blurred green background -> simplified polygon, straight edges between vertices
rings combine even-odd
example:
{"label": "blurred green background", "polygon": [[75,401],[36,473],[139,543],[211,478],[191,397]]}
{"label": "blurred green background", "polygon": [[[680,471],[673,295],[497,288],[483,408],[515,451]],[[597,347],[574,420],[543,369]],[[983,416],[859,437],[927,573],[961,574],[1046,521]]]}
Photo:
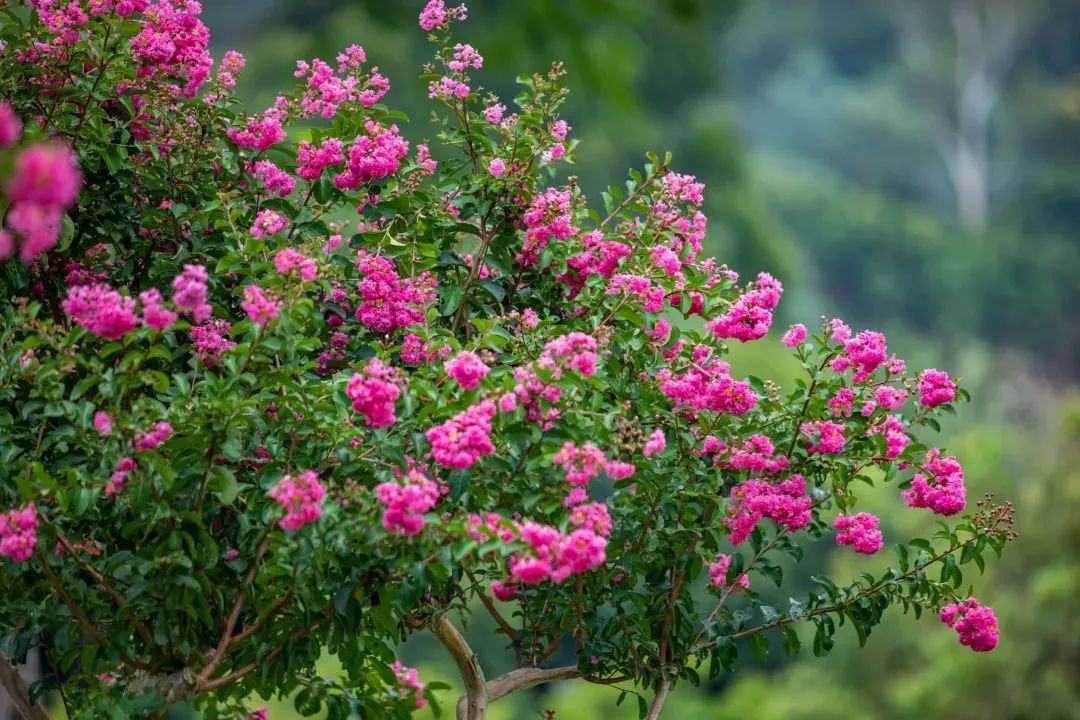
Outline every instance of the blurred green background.
{"label": "blurred green background", "polygon": [[[1073,0],[517,0],[471,0],[468,21],[455,30],[488,60],[479,82],[508,100],[515,74],[543,70],[555,59],[566,62],[572,94],[566,115],[581,145],[573,172],[592,196],[642,163],[645,150],[672,150],[675,168],[706,181],[711,251],[748,278],[765,269],[781,276],[787,287],[777,328],[825,314],[888,332],[891,346],[914,367],[941,366],[960,376],[976,397],[940,439],[963,461],[973,499],[990,490],[1017,503],[1020,538],[978,583],[977,593],[998,610],[1002,645],[988,656],[968,652],[937,620],[893,614],[860,651],[853,633],[828,658],[774,656],[702,688],[678,687],[664,717],[785,719],[1080,718],[1080,397],[1075,390],[1080,360],[1080,4]],[[415,141],[433,135],[423,83],[416,77],[430,50],[416,24],[420,0],[214,0],[204,5],[217,53],[238,48],[249,60],[238,91],[253,111],[269,105],[277,88],[290,85],[295,58],[333,57],[343,46],[359,42],[394,83],[386,102],[413,117],[406,133]],[[493,705],[492,718],[534,718],[553,708],[559,720],[636,717],[635,701],[614,708],[615,689],[567,682]],[[928,514],[908,512],[891,489],[866,503],[882,515],[886,535],[898,538],[934,531]],[[792,372],[777,341],[765,340],[735,351],[736,369],[778,379]],[[438,644],[419,635],[406,646],[403,659],[420,667],[423,679],[457,681]],[[809,563],[842,579],[880,562],[837,551],[826,540],[808,551]],[[507,669],[499,642],[479,616],[469,633],[490,676]],[[270,703],[273,720],[297,717],[287,703]],[[449,711],[457,695],[445,693]]]}

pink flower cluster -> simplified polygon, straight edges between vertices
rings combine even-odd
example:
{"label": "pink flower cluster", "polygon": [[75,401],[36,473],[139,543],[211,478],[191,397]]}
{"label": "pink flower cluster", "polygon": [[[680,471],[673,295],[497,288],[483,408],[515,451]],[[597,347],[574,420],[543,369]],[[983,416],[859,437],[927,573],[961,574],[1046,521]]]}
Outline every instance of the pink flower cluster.
{"label": "pink flower cluster", "polygon": [[300,100],[300,107],[304,117],[319,116],[325,119],[333,118],[342,104],[357,103],[365,107],[370,107],[379,101],[390,88],[390,81],[381,74],[378,67],[373,68],[369,76],[365,77],[360,73],[360,65],[366,61],[366,55],[362,47],[354,44],[338,55],[338,71],[317,57],[309,63],[302,60],[297,61],[297,70],[293,75],[299,79],[306,79],[306,89]]}
{"label": "pink flower cluster", "polygon": [[814,421],[803,424],[800,429],[807,439],[808,453],[812,455],[816,453],[827,454],[842,454],[845,443],[844,425],[830,421]]}
{"label": "pink flower cluster", "polygon": [[586,377],[592,376],[596,369],[598,343],[592,336],[581,332],[572,332],[549,341],[537,362],[538,367],[550,372],[556,378],[561,377],[561,368],[568,368],[577,372]]}
{"label": "pink flower cluster", "polygon": [[101,436],[106,437],[111,436],[113,429],[113,421],[107,412],[99,410],[94,413],[93,420],[93,425],[95,429]]}
{"label": "pink flower cluster", "polygon": [[279,274],[284,275],[295,271],[304,282],[313,281],[317,275],[317,268],[316,261],[291,248],[285,248],[276,253],[274,259],[275,269]]}
{"label": "pink flower cluster", "polygon": [[132,444],[136,450],[151,450],[155,449],[172,437],[174,430],[170,423],[161,420],[150,429],[136,437]]}
{"label": "pink flower cluster", "polygon": [[676,409],[694,412],[709,411],[741,416],[750,411],[758,403],[758,397],[751,389],[749,383],[735,380],[730,376],[730,364],[718,359],[714,359],[695,366],[682,373],[674,374],[666,368],[656,373],[661,392],[674,401]]}
{"label": "pink flower cluster", "polygon": [[251,172],[263,185],[268,192],[283,198],[291,194],[295,188],[296,180],[287,172],[268,160],[260,160],[251,167]]}
{"label": "pink flower cluster", "polygon": [[138,65],[137,76],[143,78],[158,74],[184,81],[183,95],[192,98],[209,75],[212,61],[208,51],[210,32],[199,18],[202,9],[200,4],[194,0],[159,0],[145,9],[145,20],[139,32],[131,41],[132,53]]}
{"label": "pink flower cluster", "polygon": [[955,397],[956,387],[946,372],[935,369],[929,369],[922,372],[918,380],[919,399],[920,404],[926,407],[935,407],[952,401]]}
{"label": "pink flower cluster", "polygon": [[196,355],[205,366],[212,367],[218,364],[223,353],[235,347],[236,343],[227,339],[227,335],[231,329],[231,323],[221,319],[213,319],[205,324],[197,326],[191,328],[190,332],[195,349]]}
{"label": "pink flower cluster", "polygon": [[213,310],[207,301],[207,288],[208,274],[205,267],[198,265],[185,265],[183,271],[175,277],[172,283],[173,291],[173,302],[178,308],[189,313],[195,323],[202,323],[209,319]]}
{"label": "pink flower cluster", "polygon": [[899,456],[910,443],[910,437],[905,433],[903,424],[896,416],[888,416],[880,423],[871,427],[867,432],[867,436],[878,435],[885,437],[887,447],[884,460],[892,460]]}
{"label": "pink flower cluster", "polygon": [[270,496],[281,505],[286,514],[278,523],[286,531],[297,531],[307,524],[317,521],[322,516],[322,501],[325,495],[325,489],[319,481],[316,472],[308,470],[295,477],[286,475],[270,490]]}
{"label": "pink flower cluster", "polygon": [[665,289],[659,285],[654,285],[649,278],[638,275],[626,273],[619,273],[612,277],[605,292],[606,295],[616,295],[623,294],[635,297],[642,303],[643,310],[647,312],[660,312],[663,308]]}
{"label": "pink flower cluster", "polygon": [[946,605],[939,614],[940,620],[958,633],[960,643],[976,652],[988,652],[997,647],[999,639],[999,625],[995,614],[989,606],[982,605],[974,598],[970,597],[960,602]]}
{"label": "pink flower cluster", "polygon": [[345,162],[344,148],[341,140],[334,138],[326,138],[317,147],[306,140],[299,142],[297,149],[297,174],[302,178],[309,181],[315,181],[322,175],[326,168],[339,165]]}
{"label": "pink flower cluster", "polygon": [[275,211],[267,209],[259,212],[256,217],[249,231],[252,236],[259,239],[263,239],[271,236],[283,230],[288,224],[288,218]]}
{"label": "pink flower cluster", "polygon": [[808,334],[807,329],[804,324],[794,324],[786,331],[782,338],[782,342],[785,346],[794,348],[806,340]]}
{"label": "pink flower cluster", "polygon": [[578,228],[573,225],[572,195],[570,191],[557,188],[549,188],[534,196],[523,217],[523,221],[526,227],[523,246],[516,258],[517,262],[526,267],[534,266],[551,239],[566,240],[578,232]]}
{"label": "pink flower cluster", "polygon": [[278,143],[286,139],[286,133],[282,125],[288,115],[287,100],[278,96],[275,105],[258,115],[251,117],[243,128],[232,128],[227,131],[228,137],[240,147],[250,149],[259,152],[263,152]]}
{"label": "pink flower cluster", "polygon": [[112,497],[123,492],[130,477],[130,474],[138,469],[137,463],[132,459],[128,457],[122,457],[118,462],[116,470],[111,475],[109,479],[104,485],[104,491],[105,497]]}
{"label": "pink flower cluster", "polygon": [[650,436],[643,448],[643,453],[644,457],[648,458],[661,453],[666,449],[667,444],[665,435],[662,429],[656,429]]}
{"label": "pink flower cluster", "polygon": [[391,667],[397,681],[399,690],[406,694],[415,694],[415,705],[418,710],[426,706],[426,700],[422,695],[425,685],[419,681],[416,668],[406,667],[399,661],[395,661]]}
{"label": "pink flower cluster", "polygon": [[863,512],[853,515],[839,515],[834,519],[833,526],[837,532],[836,541],[838,545],[851,545],[857,553],[866,554],[875,554],[883,547],[883,537],[879,528],[879,518],[871,514]]}
{"label": "pink flower cluster", "polygon": [[424,322],[423,306],[435,299],[434,277],[427,272],[414,279],[402,279],[396,271],[394,261],[380,255],[371,255],[362,249],[358,253],[357,268],[364,277],[359,285],[362,300],[355,313],[357,320],[374,332],[387,333],[416,324]]}
{"label": "pink flower cluster", "polygon": [[[42,253],[51,249],[59,239],[63,212],[74,204],[82,184],[82,178],[77,168],[74,153],[66,146],[50,142],[27,147],[16,155],[12,174],[8,179],[5,189],[9,206],[5,221],[7,230],[0,229],[0,262],[10,257],[15,253],[15,236],[20,239],[19,258],[27,265]],[[15,135],[14,141],[20,128],[12,113],[3,134],[7,136]],[[0,102],[0,108],[7,107],[10,114],[10,106]]]}
{"label": "pink flower cluster", "polygon": [[926,460],[921,468],[922,472],[916,474],[909,489],[903,492],[902,496],[908,506],[914,508],[928,508],[937,514],[948,516],[960,512],[966,505],[966,494],[963,469],[954,456],[942,457],[939,449],[932,449],[927,452]]}
{"label": "pink flower cluster", "polygon": [[374,428],[388,427],[396,421],[394,402],[400,397],[404,382],[404,378],[400,371],[387,365],[377,358],[371,358],[361,372],[350,377],[345,393],[351,400],[353,409],[363,415],[368,426]]}
{"label": "pink flower cluster", "polygon": [[177,321],[178,314],[168,309],[162,304],[163,299],[159,290],[154,287],[139,294],[139,298],[142,308],[142,315],[144,324],[157,330],[165,330]]}
{"label": "pink flower cluster", "polygon": [[796,474],[776,485],[763,480],[747,480],[732,490],[729,502],[728,514],[724,522],[729,531],[729,540],[736,545],[746,540],[763,518],[769,519],[790,532],[794,532],[808,525],[811,519],[811,500],[807,495],[803,476]]}
{"label": "pink flower cluster", "polygon": [[511,576],[523,584],[532,586],[548,579],[557,584],[562,582],[572,574],[581,574],[600,566],[605,562],[607,541],[602,535],[583,527],[564,534],[555,528],[532,522],[523,522],[518,528],[521,540],[526,544],[527,548],[511,557],[508,564]]}
{"label": "pink flower cluster", "polygon": [[216,81],[221,88],[230,89],[235,87],[237,83],[237,77],[246,65],[246,58],[240,52],[233,50],[229,50],[224,54],[216,76]]}
{"label": "pink flower cluster", "polygon": [[772,312],[779,302],[783,288],[780,282],[767,273],[759,273],[756,284],[752,285],[736,300],[725,314],[706,322],[706,329],[712,332],[718,339],[737,339],[744,342],[761,338],[768,332],[772,322]]}
{"label": "pink flower cluster", "polygon": [[448,9],[445,5],[444,0],[429,0],[419,15],[419,27],[427,32],[437,28],[444,28],[450,20],[464,21],[467,17],[467,10],[464,4]]}
{"label": "pink flower cluster", "polygon": [[482,457],[494,453],[495,448],[490,439],[492,428],[491,422],[497,412],[494,402],[487,400],[475,404],[441,424],[428,430],[425,435],[432,447],[432,457],[442,466],[455,469],[465,469],[470,467]]}
{"label": "pink flower cluster", "polygon": [[100,284],[69,287],[66,298],[62,303],[63,311],[78,324],[94,334],[107,339],[114,340],[119,339],[139,325],[139,319],[135,312],[136,303],[134,299],[121,295],[109,285]]}
{"label": "pink flower cluster", "polygon": [[582,235],[581,240],[584,248],[582,252],[567,259],[568,272],[556,278],[569,286],[571,299],[582,290],[589,276],[595,275],[605,278],[612,278],[619,266],[620,261],[631,254],[632,248],[627,244],[612,240],[605,240],[601,232],[593,230]]}
{"label": "pink flower cluster", "polygon": [[479,385],[481,380],[489,374],[490,370],[480,357],[471,351],[462,351],[444,365],[447,375],[455,381],[461,387],[466,390],[475,390]]}
{"label": "pink flower cluster", "polygon": [[361,186],[396,173],[408,152],[409,143],[400,137],[397,125],[392,125],[388,128],[372,120],[366,120],[365,125],[366,134],[358,136],[349,148],[345,171],[334,177],[334,185],[340,189],[356,190]]}
{"label": "pink flower cluster", "polygon": [[24,562],[32,556],[36,539],[37,515],[35,506],[31,503],[21,509],[14,509],[6,513],[0,513],[0,555],[5,555],[15,562]]}
{"label": "pink flower cluster", "polygon": [[382,525],[387,531],[408,536],[414,536],[420,533],[425,524],[424,514],[434,508],[441,495],[439,486],[416,469],[404,476],[404,483],[386,482],[379,484],[376,488],[377,497],[385,508],[382,518]]}
{"label": "pink flower cluster", "polygon": [[[708,569],[711,584],[718,589],[724,589],[728,584],[727,575],[731,560],[729,555],[721,553],[717,555],[716,560],[710,564]],[[747,589],[750,585],[750,579],[747,573],[743,573],[735,580],[734,584],[736,588]]]}
{"label": "pink flower cluster", "polygon": [[730,458],[721,466],[727,469],[746,471],[752,474],[759,475],[763,474],[774,475],[784,471],[789,465],[788,458],[783,455],[775,454],[775,446],[767,436],[757,434],[751,436],[740,445],[733,445],[731,449]]}
{"label": "pink flower cluster", "polygon": [[255,284],[245,288],[241,307],[252,321],[260,327],[264,327],[268,322],[277,318],[279,314],[279,303],[270,298],[264,290]]}

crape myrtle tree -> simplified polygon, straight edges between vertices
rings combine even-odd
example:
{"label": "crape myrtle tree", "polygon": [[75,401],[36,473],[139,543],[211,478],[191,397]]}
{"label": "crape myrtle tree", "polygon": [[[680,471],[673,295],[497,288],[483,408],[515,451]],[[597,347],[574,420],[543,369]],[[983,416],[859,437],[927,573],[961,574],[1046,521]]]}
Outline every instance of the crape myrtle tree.
{"label": "crape myrtle tree", "polygon": [[[519,79],[522,94],[506,104],[477,85],[482,56],[450,35],[467,10],[429,1],[418,18],[436,51],[424,73],[440,132],[432,148],[406,140],[384,98],[391,84],[354,44],[332,61],[298,61],[294,87],[257,115],[240,114],[232,89],[245,59],[230,51],[214,69],[198,3],[187,0],[0,0],[1,258],[0,481],[0,679],[25,718],[46,718],[41,696],[54,690],[72,718],[160,716],[175,702],[191,702],[208,717],[265,717],[254,696],[293,695],[302,714],[402,718],[431,702],[433,688],[395,659],[395,649],[412,633],[431,632],[443,643],[462,674],[458,717],[483,718],[489,702],[543,682],[575,679],[614,686],[637,699],[642,716],[658,717],[670,688],[735,669],[743,653],[799,652],[801,626],[813,627],[813,653],[827,653],[841,625],[850,625],[862,643],[889,608],[937,614],[974,651],[990,651],[999,638],[993,611],[971,597],[960,573],[1011,538],[1011,508],[986,500],[969,509],[958,460],[918,439],[966,394],[945,371],[909,371],[877,331],[855,332],[839,319],[790,328],[781,338],[805,370],[786,394],[773,382],[733,376],[725,357],[729,342],[765,342],[783,286],[764,272],[748,283],[701,251],[706,229],[701,185],[656,156],[590,210],[572,177],[562,186],[553,179],[576,149],[560,110],[561,68]],[[895,566],[878,575],[815,580],[820,589],[779,609],[762,604],[758,583],[784,583],[781,562],[801,559],[800,541],[824,539],[870,555],[885,547],[877,518],[857,508],[861,493],[889,493],[918,512],[948,517],[934,537],[896,544]],[[459,630],[471,610],[491,614],[519,667],[491,680]],[[14,670],[34,650],[44,654],[47,677],[27,687]],[[341,663],[339,676],[320,677],[315,662],[329,653]],[[552,668],[556,649],[573,646],[576,663]]]}

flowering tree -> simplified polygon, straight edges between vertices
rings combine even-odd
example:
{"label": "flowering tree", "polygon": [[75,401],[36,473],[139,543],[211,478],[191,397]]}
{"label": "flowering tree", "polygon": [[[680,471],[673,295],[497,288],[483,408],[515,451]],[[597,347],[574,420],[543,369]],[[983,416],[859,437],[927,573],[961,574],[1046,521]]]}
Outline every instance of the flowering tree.
{"label": "flowering tree", "polygon": [[[437,51],[425,73],[439,126],[437,151],[405,139],[383,99],[391,84],[354,44],[335,59],[297,62],[297,86],[258,115],[239,115],[232,89],[245,59],[230,51],[214,72],[198,3],[188,0],[0,0],[0,175],[2,181],[0,426],[1,680],[26,718],[45,718],[39,695],[57,689],[71,718],[127,717],[191,700],[209,717],[246,717],[251,695],[294,694],[299,710],[331,717],[405,717],[431,700],[431,690],[394,653],[409,633],[430,631],[444,644],[462,673],[461,718],[483,718],[489,702],[543,682],[574,679],[614,685],[637,696],[643,716],[658,717],[670,687],[736,668],[740,652],[799,651],[800,625],[812,628],[814,654],[827,653],[840,624],[849,623],[863,642],[888,608],[935,612],[976,652],[997,645],[995,615],[962,587],[961,569],[1011,538],[1011,508],[984,501],[968,516],[962,468],[955,458],[916,439],[966,394],[945,371],[909,372],[876,331],[854,332],[840,320],[791,327],[781,339],[805,369],[789,394],[772,382],[734,376],[724,358],[729,342],[765,341],[783,286],[766,273],[743,285],[734,271],[700,254],[706,230],[702,185],[656,156],[591,211],[575,184],[547,185],[576,149],[560,108],[562,69],[523,78],[513,113],[474,82],[484,58],[450,34],[467,10],[431,0],[418,18]],[[933,537],[897,544],[895,568],[845,581],[815,578],[820,590],[781,609],[763,604],[757,583],[784,583],[781,561],[801,558],[800,542],[828,538],[859,553],[876,554],[886,543],[875,516],[857,510],[861,493],[890,493],[916,511],[955,518]],[[473,608],[491,614],[520,667],[491,680],[457,628]],[[36,647],[45,653],[48,677],[28,688],[13,669]],[[320,677],[314,663],[327,652],[341,661],[340,677]],[[547,661],[564,645],[576,648],[576,664],[552,668]]]}

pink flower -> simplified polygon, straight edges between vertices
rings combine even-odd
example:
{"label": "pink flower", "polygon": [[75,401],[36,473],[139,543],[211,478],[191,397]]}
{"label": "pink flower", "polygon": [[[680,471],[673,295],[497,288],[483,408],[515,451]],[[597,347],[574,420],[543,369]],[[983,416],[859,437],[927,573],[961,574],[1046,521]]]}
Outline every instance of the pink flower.
{"label": "pink flower", "polygon": [[278,167],[273,162],[262,160],[255,163],[252,169],[253,174],[263,185],[268,192],[283,198],[291,194],[295,188],[296,180],[288,173]]}
{"label": "pink flower", "polygon": [[496,178],[500,177],[505,173],[506,167],[505,162],[499,158],[495,158],[490,161],[488,168],[489,174]]}
{"label": "pink flower", "polygon": [[505,602],[510,600],[518,594],[519,589],[518,585],[512,582],[505,583],[496,579],[491,584],[492,594],[499,600]]}
{"label": "pink flower", "polygon": [[264,706],[256,710],[247,717],[247,720],[269,720],[269,715],[268,708]]}
{"label": "pink flower", "polygon": [[328,167],[339,165],[345,162],[345,157],[342,142],[336,138],[326,138],[317,148],[306,140],[300,142],[297,148],[297,175],[309,181],[317,180]]}
{"label": "pink flower", "polygon": [[93,425],[96,431],[102,436],[106,437],[112,435],[113,425],[111,417],[104,411],[99,410],[94,413],[93,420]]}
{"label": "pink flower", "polygon": [[666,439],[663,430],[657,429],[652,434],[644,446],[643,451],[643,455],[647,458],[651,457],[656,454],[662,453],[666,447]]}
{"label": "pink flower", "polygon": [[22,124],[13,107],[6,101],[0,101],[0,147],[5,147],[13,145],[18,141],[22,133]]}
{"label": "pink flower", "polygon": [[922,372],[919,378],[918,387],[920,396],[919,400],[920,404],[926,407],[935,407],[952,401],[955,397],[956,386],[945,371],[934,369],[929,369]]}
{"label": "pink flower", "polygon": [[941,611],[939,616],[942,622],[957,632],[960,643],[976,652],[987,652],[993,650],[999,643],[999,625],[995,614],[989,606],[982,605],[974,598],[970,597],[963,601],[947,605]]}
{"label": "pink flower", "polygon": [[185,265],[182,273],[174,278],[172,283],[173,291],[173,301],[177,308],[190,314],[194,322],[201,323],[209,319],[212,313],[212,309],[207,300],[208,289],[207,288],[208,274],[204,266],[198,265]]}
{"label": "pink flower", "polygon": [[201,5],[196,2],[177,2],[173,0],[161,0],[147,7],[140,32],[131,40],[131,52],[137,64],[136,73],[140,79],[158,75],[183,82],[182,92],[185,97],[192,98],[209,75],[212,63],[208,50],[210,35],[209,30],[199,19]]}
{"label": "pink flower", "polygon": [[252,285],[245,288],[241,306],[251,320],[260,327],[264,327],[269,321],[277,318],[279,314],[279,304],[268,297],[264,291],[258,285]]}
{"label": "pink flower", "polygon": [[850,545],[860,554],[875,554],[882,548],[883,544],[882,532],[878,529],[879,519],[875,516],[866,512],[853,515],[839,515],[834,519],[833,526],[838,532],[836,539],[837,545]]}
{"label": "pink flower", "polygon": [[136,437],[132,444],[136,450],[151,450],[155,449],[172,437],[174,431],[170,423],[161,420],[150,429]]}
{"label": "pink flower", "polygon": [[295,477],[287,475],[272,488],[269,494],[285,511],[285,515],[278,523],[286,531],[297,531],[307,524],[317,521],[322,513],[321,503],[325,495],[325,488],[321,485],[315,472],[308,470]]}
{"label": "pink flower", "polygon": [[498,400],[499,410],[505,413],[510,413],[515,411],[517,407],[517,397],[513,392],[503,394]]}
{"label": "pink flower", "polygon": [[139,325],[139,320],[134,312],[136,303],[134,299],[122,296],[107,284],[96,284],[83,286],[69,287],[66,298],[62,304],[65,313],[77,323],[92,333],[104,338],[112,340],[119,339]]}
{"label": "pink flower", "polygon": [[445,364],[446,373],[465,390],[473,390],[477,388],[481,380],[489,374],[490,370],[474,352],[462,351]]}
{"label": "pink flower", "polygon": [[400,662],[396,661],[392,664],[391,668],[395,675],[400,690],[406,693],[413,693],[415,696],[415,704],[418,709],[425,707],[426,703],[426,699],[422,697],[424,683],[419,682],[417,669],[403,666]]}
{"label": "pink flower", "polygon": [[557,188],[550,188],[534,196],[523,217],[526,230],[522,249],[517,256],[517,262],[526,267],[531,267],[537,263],[541,254],[551,239],[566,240],[578,232],[578,228],[573,225],[572,195],[569,190],[561,190]]}
{"label": "pink flower", "polygon": [[74,203],[82,184],[82,178],[77,168],[74,153],[67,146],[54,143],[43,143],[28,147],[16,155],[13,171],[8,179],[6,188],[8,200],[12,205],[24,203],[34,205],[68,208]]}
{"label": "pink flower", "polygon": [[195,348],[196,356],[208,367],[212,367],[218,364],[223,353],[235,347],[236,343],[227,339],[227,335],[231,329],[231,323],[221,319],[214,319],[203,325],[192,327],[190,332]]}
{"label": "pink flower", "polygon": [[[722,589],[728,585],[727,574],[731,561],[729,554],[717,554],[716,560],[709,567],[709,575],[711,584],[718,589]],[[750,582],[749,576],[744,572],[736,579],[735,584],[739,588],[745,589],[749,588]]]}
{"label": "pink flower", "polygon": [[424,514],[434,508],[440,497],[439,486],[418,471],[414,470],[405,475],[404,484],[385,482],[376,487],[376,493],[385,510],[382,519],[383,526],[388,532],[410,536],[418,535],[425,525]]}
{"label": "pink flower", "polygon": [[902,496],[908,506],[914,508],[930,508],[934,513],[946,516],[953,515],[961,511],[966,505],[966,494],[963,469],[954,456],[942,457],[939,449],[932,449],[927,452],[926,460],[921,468],[922,472],[916,474],[909,489],[903,492]]}
{"label": "pink flower", "polygon": [[[911,441],[904,431],[904,427],[901,421],[895,416],[888,416],[880,423],[871,427],[867,432],[867,436],[880,435],[885,438],[887,445],[885,460],[892,460],[899,456]],[[875,460],[880,463],[880,458]]]}
{"label": "pink flower", "polygon": [[492,125],[496,125],[500,123],[506,110],[505,106],[501,104],[494,104],[487,107],[483,112],[486,121]]}
{"label": "pink flower", "polygon": [[488,400],[477,403],[443,423],[428,430],[425,435],[432,447],[432,454],[436,462],[445,467],[456,469],[465,469],[472,466],[482,457],[494,453],[495,448],[490,439],[492,428],[491,421],[497,412],[494,402]]}
{"label": "pink flower", "polygon": [[854,377],[854,382],[863,382],[873,374],[880,365],[886,361],[887,353],[886,338],[882,333],[867,330],[844,342],[844,353],[851,364],[857,368]]}
{"label": "pink flower", "polygon": [[656,375],[661,391],[672,400],[676,409],[683,410],[719,412],[738,416],[745,415],[757,404],[758,399],[747,382],[735,381],[730,375],[730,365],[716,358],[697,366],[693,366],[684,373],[674,374],[665,369]]}
{"label": "pink flower", "polygon": [[165,308],[162,304],[162,297],[159,290],[154,288],[140,293],[140,300],[143,306],[143,320],[146,325],[157,330],[164,330],[171,326],[178,319],[178,314]]}
{"label": "pink flower", "polygon": [[750,479],[733,488],[729,501],[728,514],[724,522],[730,533],[729,538],[732,544],[738,544],[746,540],[763,517],[769,519],[790,532],[794,532],[807,526],[811,520],[811,500],[806,494],[804,477],[796,474],[776,485],[762,480]]}
{"label": "pink flower", "polygon": [[396,273],[394,260],[378,255],[370,255],[362,248],[358,253],[357,267],[363,277],[359,287],[362,300],[355,313],[357,320],[375,332],[388,333],[424,322],[423,307],[435,299],[435,278],[426,272],[415,278],[403,279]]}
{"label": "pink flower", "polygon": [[348,151],[346,170],[334,177],[334,185],[340,189],[356,190],[361,186],[396,173],[408,152],[409,143],[400,137],[397,126],[393,125],[388,129],[373,120],[367,120],[365,124],[365,134],[358,136]]}
{"label": "pink flower", "polygon": [[[59,241],[63,211],[58,206],[23,203],[13,205],[8,212],[5,221],[8,229],[21,238],[20,260],[28,265],[39,255],[50,250]],[[5,232],[4,249],[3,255],[10,256],[13,252],[13,235]]]}
{"label": "pink flower", "polygon": [[258,213],[252,226],[249,231],[252,236],[259,239],[263,239],[271,236],[279,232],[288,225],[288,219],[282,215],[272,210],[263,210]]}
{"label": "pink flower", "polygon": [[572,485],[584,485],[592,478],[597,476],[606,463],[605,457],[602,451],[592,443],[587,442],[579,448],[568,440],[552,458],[552,464],[563,469],[566,481]]}
{"label": "pink flower", "polygon": [[31,503],[20,509],[13,509],[6,513],[0,513],[0,554],[9,557],[14,562],[24,562],[32,556],[36,540],[37,515],[35,505]]}
{"label": "pink flower", "polygon": [[355,375],[350,379],[345,392],[352,402],[353,409],[363,415],[368,426],[374,428],[388,427],[396,421],[394,402],[400,397],[404,379],[400,371],[385,364],[377,358],[371,358],[362,372]]}
{"label": "pink flower", "polygon": [[816,453],[829,454],[840,454],[843,450],[845,444],[844,425],[830,421],[814,421],[801,425],[801,432],[807,436],[808,453],[812,455]]}
{"label": "pink flower", "polygon": [[832,411],[834,416],[841,417],[850,417],[853,411],[852,405],[854,398],[854,391],[850,388],[844,387],[839,390],[835,396],[828,401],[828,406]]}
{"label": "pink flower", "polygon": [[807,328],[802,324],[795,324],[790,326],[788,330],[782,337],[782,342],[785,346],[793,348],[804,342],[807,336]]}
{"label": "pink flower", "polygon": [[128,457],[122,457],[118,462],[116,469],[104,485],[104,493],[105,497],[113,497],[123,492],[129,479],[131,473],[138,470],[138,465],[134,460]]}
{"label": "pink flower", "polygon": [[446,9],[444,0],[429,0],[419,15],[419,25],[422,30],[429,31],[438,28],[445,27],[450,19],[464,21],[467,16],[466,6],[462,4],[454,8]]}
{"label": "pink flower", "polygon": [[315,279],[317,275],[316,261],[291,248],[285,248],[277,252],[274,258],[275,268],[279,274],[284,275],[295,271],[303,281],[307,282]]}
{"label": "pink flower", "polygon": [[708,321],[705,327],[720,339],[730,338],[745,342],[763,337],[767,333],[772,321],[772,311],[778,304],[783,288],[780,282],[767,273],[760,273],[756,283],[752,285],[735,301],[724,315]]}
{"label": "pink flower", "polygon": [[908,394],[906,390],[889,386],[881,386],[875,392],[875,401],[877,405],[886,410],[891,411],[899,410],[907,400]]}

